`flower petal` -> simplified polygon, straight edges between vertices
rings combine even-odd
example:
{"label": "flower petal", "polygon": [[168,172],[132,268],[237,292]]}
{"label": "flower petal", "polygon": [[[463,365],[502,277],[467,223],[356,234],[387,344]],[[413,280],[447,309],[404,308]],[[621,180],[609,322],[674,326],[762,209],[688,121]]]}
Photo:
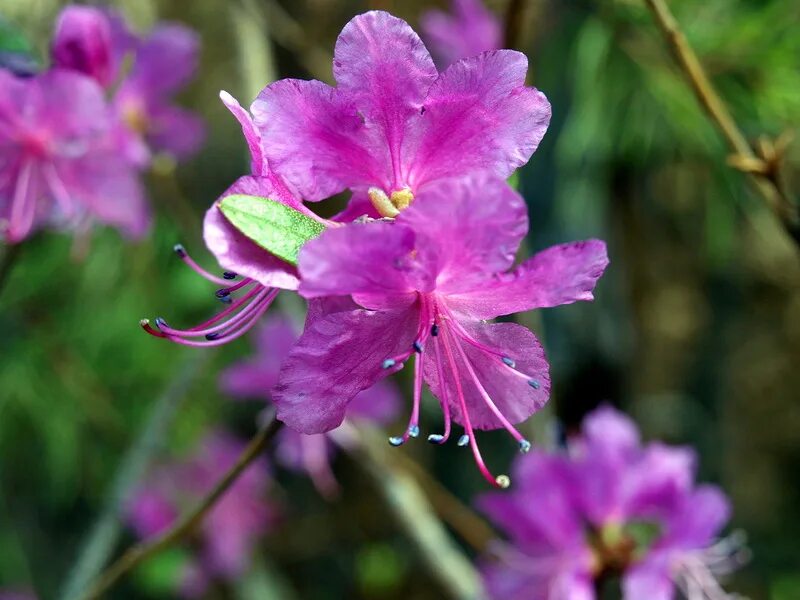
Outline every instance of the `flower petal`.
{"label": "flower petal", "polygon": [[270,173],[267,161],[263,154],[260,134],[256,128],[250,113],[243,109],[236,99],[224,90],[219,93],[221,100],[234,116],[240,124],[251,155],[251,174],[263,176]]}
{"label": "flower petal", "polygon": [[[204,221],[204,239],[207,246],[222,267],[238,274],[253,278],[264,286],[285,289],[297,289],[299,282],[296,269],[291,265],[269,253],[245,236],[230,224],[215,203],[207,212]],[[241,177],[221,197],[233,194],[244,194],[265,197],[278,201],[307,214],[312,214],[300,202],[283,192],[271,177]]]}
{"label": "flower petal", "polygon": [[129,77],[122,87],[134,86],[147,98],[159,97],[175,92],[191,79],[197,68],[199,48],[199,38],[193,30],[182,25],[172,23],[157,26],[145,40],[138,45],[134,64]]}
{"label": "flower petal", "polygon": [[317,238],[306,243],[300,251],[298,263],[302,281],[299,290],[302,295],[307,298],[336,295],[356,295],[355,301],[368,308],[384,308],[396,306],[406,306],[415,299],[416,282],[425,278],[425,274],[419,263],[412,257],[415,239],[413,230],[395,223],[374,222],[362,224],[355,223],[342,227],[328,229]]}
{"label": "flower petal", "polygon": [[482,285],[470,290],[451,295],[448,301],[458,311],[477,319],[485,319],[540,308],[551,307],[582,300],[588,301],[593,299],[592,291],[608,264],[605,242],[598,240],[589,240],[554,246],[536,254],[509,273],[500,275]]}
{"label": "flower petal", "polygon": [[673,600],[675,596],[675,591],[668,562],[663,554],[655,553],[651,558],[634,565],[623,575],[622,582],[623,597],[627,600]]}
{"label": "flower petal", "polygon": [[388,374],[381,366],[384,359],[406,349],[411,345],[416,334],[418,315],[416,310],[408,310],[375,312],[363,310],[334,313],[324,317],[308,320],[304,332],[281,369],[280,380],[273,393],[273,399],[278,408],[278,418],[297,431],[308,434],[325,432],[338,427],[344,418],[348,403],[361,391],[370,387]]}
{"label": "flower petal", "polygon": [[417,236],[417,252],[429,250],[435,253],[438,266],[437,291],[448,294],[473,287],[477,278],[484,282],[488,274],[504,271],[510,267],[520,243],[528,229],[527,209],[524,200],[505,181],[484,175],[473,175],[455,179],[441,180],[430,186],[415,199],[412,205],[397,217],[397,222],[413,229]]}
{"label": "flower petal", "polygon": [[284,79],[267,86],[259,95],[251,106],[254,122],[261,135],[263,151],[273,170],[286,180],[305,200],[318,201],[350,187],[368,188],[381,182],[390,182],[388,149],[374,134],[370,135],[355,107],[346,99],[342,99],[335,89],[321,82]]}
{"label": "flower petal", "polygon": [[437,179],[478,171],[505,178],[528,161],[544,135],[550,120],[551,108],[544,94],[524,85],[528,59],[523,54],[510,50],[497,50],[457,62],[446,70],[432,87],[425,101],[424,114],[416,121],[416,147],[407,151],[411,187],[418,190],[426,184]]}
{"label": "flower petal", "polygon": [[709,485],[703,485],[697,487],[691,494],[687,496],[681,509],[675,513],[668,525],[667,535],[658,545],[665,547],[674,547],[682,549],[701,549],[707,547],[731,517],[731,506],[730,502],[723,492],[715,486]]}
{"label": "flower petal", "polygon": [[105,87],[112,83],[113,74],[112,63],[111,28],[106,13],[93,7],[74,5],[64,7],[58,17],[54,34],[51,52],[54,65],[83,73],[93,78]]}
{"label": "flower petal", "polygon": [[483,52],[500,48],[502,43],[502,28],[499,19],[483,5],[482,0],[452,0],[452,15],[438,10],[431,10],[424,13],[421,18],[421,23],[424,34],[439,65],[445,67],[460,59],[475,56]]}
{"label": "flower petal", "polygon": [[381,380],[371,387],[361,392],[354,397],[347,409],[347,417],[356,420],[363,420],[384,425],[392,421],[397,415],[401,405],[401,397],[397,386],[386,380]]}
{"label": "flower petal", "polygon": [[[462,340],[457,340],[466,354],[479,381],[501,413],[512,423],[519,423],[544,406],[549,397],[550,389],[549,367],[542,348],[534,334],[524,327],[513,323],[492,324],[462,324],[465,330],[476,342],[494,349],[499,355],[489,354]],[[488,430],[499,428],[503,426],[486,403],[472,379],[458,351],[454,347],[452,351],[458,368],[458,374],[473,428]],[[459,423],[464,423],[452,369],[445,363],[446,393],[453,419]],[[442,389],[435,362],[427,359],[424,364],[424,376],[436,398],[442,398]],[[434,343],[453,344],[457,337],[448,327],[448,331],[441,331]],[[500,360],[499,356],[510,357],[516,364],[516,373]]]}
{"label": "flower petal", "polygon": [[195,114],[181,108],[164,104],[152,106],[149,114],[150,124],[147,137],[154,149],[166,152],[178,159],[184,159],[197,152],[201,147],[205,137],[205,127],[202,120]]}

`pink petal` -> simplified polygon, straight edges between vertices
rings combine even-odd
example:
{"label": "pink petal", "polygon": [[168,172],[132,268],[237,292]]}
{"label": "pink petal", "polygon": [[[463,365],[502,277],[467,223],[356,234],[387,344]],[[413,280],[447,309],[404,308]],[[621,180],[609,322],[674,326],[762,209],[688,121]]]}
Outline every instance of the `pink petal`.
{"label": "pink petal", "polygon": [[280,380],[274,391],[273,399],[278,408],[278,418],[296,431],[307,434],[320,433],[334,429],[342,423],[349,402],[361,391],[370,387],[388,374],[382,367],[383,360],[408,348],[415,337],[419,316],[417,310],[410,310],[373,312],[362,310],[335,313],[307,321],[306,329],[281,370]]}
{"label": "pink petal", "polygon": [[499,276],[472,290],[451,295],[447,302],[459,311],[478,319],[488,319],[503,315],[593,299],[592,291],[608,264],[605,243],[597,239],[554,246],[538,253],[511,272]]}
{"label": "pink petal", "polygon": [[347,417],[352,419],[369,421],[383,425],[390,423],[397,415],[401,406],[401,396],[399,390],[395,384],[388,380],[381,380],[371,387],[361,392],[354,397],[347,409]]}
{"label": "pink petal", "polygon": [[270,173],[267,161],[263,154],[261,147],[261,137],[254,124],[251,115],[241,107],[237,100],[226,91],[220,91],[220,98],[225,105],[231,112],[240,124],[251,155],[251,173],[254,175],[266,175]]}
{"label": "pink petal", "polygon": [[255,124],[264,140],[263,151],[273,170],[286,180],[304,199],[315,201],[326,198],[348,187],[368,187],[385,182],[387,186],[392,178],[389,169],[390,161],[386,146],[371,128],[362,121],[355,106],[339,94],[335,89],[320,82],[283,79],[270,85],[261,92],[251,108]]}
{"label": "pink petal", "polygon": [[523,54],[509,50],[498,50],[457,62],[446,70],[432,87],[425,101],[424,114],[414,123],[416,145],[407,151],[411,188],[417,189],[434,180],[478,171],[505,178],[529,160],[547,130],[551,112],[550,105],[543,93],[533,88],[524,87],[528,61]]}
{"label": "pink petal", "polygon": [[107,16],[103,11],[88,6],[71,5],[63,9],[57,20],[51,51],[54,65],[79,72],[94,78],[99,84],[105,87],[111,84],[114,75],[112,61],[111,29]]}
{"label": "pink petal", "polygon": [[175,92],[192,78],[197,68],[199,48],[199,38],[193,30],[185,26],[177,24],[164,24],[155,28],[136,50],[135,61],[130,75],[125,85],[135,86],[145,97],[163,96]]}
{"label": "pink petal", "polygon": [[[465,330],[476,341],[515,361],[517,371],[528,376],[523,377],[511,371],[497,356],[489,354],[464,341],[459,341],[470,362],[478,379],[501,413],[512,423],[519,423],[544,406],[549,397],[550,389],[549,367],[542,348],[534,334],[524,327],[513,323],[485,324],[462,324]],[[454,354],[470,420],[474,428],[487,430],[501,428],[502,424],[487,405],[470,375],[458,351],[453,349]],[[452,372],[448,364],[444,370],[447,387],[447,397],[454,420],[463,425],[463,417]],[[436,398],[442,398],[442,389],[433,357],[429,352],[424,364],[424,376]],[[537,382],[536,389],[528,383],[530,378]],[[445,337],[449,338],[456,337],[450,331]],[[436,343],[444,339],[441,331]]]}
{"label": "pink petal", "polygon": [[148,139],[154,149],[166,152],[178,159],[185,159],[198,151],[202,145],[205,137],[205,127],[202,120],[196,115],[184,109],[166,104],[161,104],[152,107],[149,115],[150,125],[148,132]]}

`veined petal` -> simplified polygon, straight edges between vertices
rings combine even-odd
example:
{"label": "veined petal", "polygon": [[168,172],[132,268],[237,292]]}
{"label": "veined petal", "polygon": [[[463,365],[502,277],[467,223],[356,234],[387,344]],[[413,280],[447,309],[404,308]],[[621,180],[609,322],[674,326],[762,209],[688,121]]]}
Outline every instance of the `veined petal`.
{"label": "veined petal", "polygon": [[413,256],[415,239],[414,232],[410,229],[394,223],[374,222],[362,224],[350,224],[344,227],[329,229],[317,238],[308,242],[300,251],[298,264],[302,280],[299,291],[306,298],[337,295],[355,295],[356,302],[368,308],[384,308],[394,306],[406,306],[415,299],[415,282],[423,278],[424,272]]}
{"label": "veined petal", "polygon": [[412,205],[398,216],[397,223],[409,226],[417,235],[417,248],[420,253],[431,252],[436,255],[438,264],[437,289],[446,294],[473,286],[476,280],[485,281],[488,274],[504,271],[512,265],[517,249],[528,228],[527,208],[521,196],[502,180],[485,175],[472,175],[461,178],[441,180],[426,188],[414,201]]}
{"label": "veined petal", "polygon": [[433,85],[425,101],[424,113],[416,121],[415,146],[406,150],[412,188],[417,189],[434,180],[479,171],[506,178],[516,169],[528,161],[544,135],[550,120],[551,108],[544,94],[524,85],[528,59],[523,54],[510,50],[497,50],[459,61],[448,68]]}
{"label": "veined petal", "polygon": [[268,163],[263,153],[260,134],[256,128],[250,113],[246,111],[232,95],[224,90],[220,92],[220,98],[224,104],[237,120],[240,124],[244,136],[251,154],[251,171],[253,175],[258,175],[263,176],[269,173]]}
{"label": "veined petal", "polygon": [[[448,332],[441,331],[435,343],[456,343],[460,344],[482,386],[504,417],[511,423],[519,423],[544,406],[549,397],[550,389],[549,367],[542,348],[534,334],[524,327],[513,323],[483,324],[462,324],[464,333],[476,342],[494,350],[496,354],[486,352],[458,337],[453,326],[447,326]],[[473,428],[486,430],[504,427],[478,390],[459,352],[455,352],[460,382]],[[444,374],[446,393],[453,419],[463,424],[464,420],[452,369],[446,368]],[[424,376],[434,395],[441,400],[443,391],[435,361],[427,360],[425,364]],[[501,360],[502,355],[512,359],[516,365],[513,370]]]}
{"label": "veined petal", "polygon": [[406,310],[374,312],[365,310],[333,313],[321,318],[307,320],[306,329],[281,369],[279,382],[273,393],[273,399],[278,408],[278,418],[297,431],[308,434],[325,432],[338,427],[344,418],[348,403],[361,391],[370,387],[388,374],[381,364],[387,356],[395,355],[409,347],[413,342],[418,322],[418,311],[413,308]]}
{"label": "veined petal", "polygon": [[536,254],[509,273],[499,275],[468,291],[449,295],[448,302],[454,309],[476,319],[488,319],[503,315],[593,299],[592,291],[608,264],[605,242],[598,240],[589,240],[554,246]]}
{"label": "veined petal", "polygon": [[255,125],[261,133],[263,151],[273,170],[278,173],[307,200],[316,201],[326,198],[348,187],[366,188],[381,183],[388,185],[390,181],[388,150],[385,144],[375,140],[352,103],[323,82],[285,79],[276,82],[263,89],[251,107]]}
{"label": "veined petal", "polygon": [[[296,268],[263,249],[232,226],[215,203],[207,212],[204,221],[204,239],[207,246],[223,268],[254,279],[266,287],[275,287],[283,289],[297,289],[299,282]],[[236,194],[243,194],[266,197],[285,204],[305,213],[310,213],[300,202],[283,192],[270,177],[241,177],[221,197]]]}

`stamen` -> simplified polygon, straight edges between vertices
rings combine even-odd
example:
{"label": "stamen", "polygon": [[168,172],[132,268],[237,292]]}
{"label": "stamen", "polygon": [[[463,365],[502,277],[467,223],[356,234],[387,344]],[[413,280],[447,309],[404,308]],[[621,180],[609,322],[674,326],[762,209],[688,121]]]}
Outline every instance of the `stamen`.
{"label": "stamen", "polygon": [[158,337],[164,338],[168,336],[166,336],[152,327],[149,320],[145,318],[139,321],[139,325],[148,333],[153,336]]}
{"label": "stamen", "polygon": [[236,273],[228,271],[224,271],[223,274],[223,278],[226,280],[231,280],[236,279],[237,275]]}
{"label": "stamen", "polygon": [[439,332],[439,326],[435,323],[431,326],[431,330],[430,335],[433,337],[437,337]]}
{"label": "stamen", "polygon": [[540,390],[540,384],[538,380],[534,379],[529,379],[528,381],[528,385],[534,389],[538,390],[539,388]]}
{"label": "stamen", "polygon": [[384,369],[388,369],[394,366],[395,366],[396,362],[394,359],[390,358],[383,360],[382,367]]}
{"label": "stamen", "polygon": [[[444,419],[444,431],[442,435],[436,434],[432,434],[428,436],[428,441],[432,443],[441,444],[445,443],[449,438],[451,431],[451,417],[447,391],[447,387],[444,376],[442,356],[439,342],[434,344],[436,358],[437,376],[439,381],[440,393],[441,398],[439,400]],[[434,328],[436,328],[436,335],[438,335],[438,329],[435,323],[432,328],[431,335],[434,335]]]}
{"label": "stamen", "polygon": [[415,341],[412,345],[413,350],[418,353],[420,354],[423,352],[423,348],[419,341]]}
{"label": "stamen", "polygon": [[506,356],[502,356],[502,362],[506,365],[512,368],[516,368],[516,364],[514,360]]}
{"label": "stamen", "polygon": [[470,441],[470,436],[466,434],[464,434],[460,436],[458,442],[457,440],[457,445],[460,447],[464,447],[468,445]]}
{"label": "stamen", "polygon": [[189,255],[182,244],[176,244],[173,249],[180,259],[201,276],[209,281],[223,286],[227,286],[229,282],[210,273],[204,269],[195,261]]}
{"label": "stamen", "polygon": [[415,360],[414,371],[414,380],[413,405],[407,429],[402,437],[393,437],[389,438],[390,445],[399,446],[405,443],[411,437],[416,439],[419,435],[419,428],[418,424],[420,411],[423,365],[424,355],[418,354]]}

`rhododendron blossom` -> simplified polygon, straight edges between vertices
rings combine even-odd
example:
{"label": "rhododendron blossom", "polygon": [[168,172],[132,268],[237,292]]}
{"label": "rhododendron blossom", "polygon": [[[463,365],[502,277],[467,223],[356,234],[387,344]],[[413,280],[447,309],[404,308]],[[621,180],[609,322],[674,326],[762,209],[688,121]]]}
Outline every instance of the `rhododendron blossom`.
{"label": "rhododendron blossom", "polygon": [[[254,398],[271,402],[271,391],[277,382],[280,368],[299,335],[290,319],[276,318],[267,321],[256,333],[256,353],[252,359],[235,364],[222,373],[220,383],[222,390],[236,398]],[[301,434],[289,428],[284,428],[278,433],[275,451],[276,461],[289,469],[307,472],[316,487],[324,496],[330,497],[338,491],[338,485],[331,470],[330,459],[336,448],[334,441],[326,434]],[[386,424],[394,418],[399,408],[400,398],[398,390],[388,382],[383,381],[358,394],[348,406],[347,418],[357,421],[367,421],[378,424]]]}
{"label": "rhododendron blossom", "polygon": [[485,7],[481,0],[451,0],[451,14],[438,10],[430,10],[423,14],[421,19],[424,35],[438,64],[445,67],[461,59],[472,57],[484,52],[501,49],[503,32],[499,19]]}
{"label": "rhododendron blossom", "polygon": [[729,518],[730,506],[718,487],[694,484],[695,456],[690,449],[654,443],[642,446],[635,426],[626,416],[606,406],[595,411],[585,419],[581,435],[570,442],[570,455],[553,454],[538,450],[514,464],[515,491],[504,494],[486,494],[477,501],[480,508],[509,536],[509,543],[495,545],[492,557],[485,558],[483,572],[490,597],[507,600],[594,600],[598,581],[621,577],[624,600],[673,600],[676,586],[691,600],[722,600],[729,597],[717,584],[714,574],[724,574],[738,565],[744,553],[737,538],[715,542],[715,538]]}
{"label": "rhododendron blossom", "polygon": [[333,67],[336,88],[317,81],[284,79],[265,87],[252,106],[255,123],[261,133],[264,154],[270,164],[304,200],[317,201],[349,188],[354,191],[352,214],[394,217],[427,187],[447,177],[485,174],[503,178],[528,161],[545,133],[550,119],[550,106],[543,93],[524,85],[528,59],[518,51],[498,50],[460,61],[439,74],[423,43],[406,22],[379,10],[356,16],[343,29],[336,43]]}
{"label": "rhododendron blossom", "polygon": [[[199,541],[193,557],[183,568],[181,590],[183,596],[193,598],[202,597],[210,584],[216,579],[235,581],[244,574],[249,566],[253,551],[260,537],[266,534],[276,519],[277,511],[267,497],[270,480],[268,465],[264,458],[259,458],[230,487],[204,520],[199,533]],[[210,491],[223,475],[234,465],[246,445],[227,433],[215,432],[200,442],[196,454],[185,459],[162,465],[152,473],[148,479],[127,503],[128,521],[139,537],[146,538],[157,535],[170,526],[185,507]]]}
{"label": "rhododendron blossom", "polygon": [[86,228],[94,220],[120,228],[127,236],[138,237],[144,233],[149,223],[149,216],[136,171],[128,161],[114,151],[113,120],[99,85],[89,77],[63,69],[55,69],[29,78],[19,78],[4,70],[0,70],[0,237],[9,243],[19,242],[40,226],[47,225],[64,228]]}
{"label": "rhododendron blossom", "polygon": [[525,452],[531,445],[514,427],[546,403],[550,387],[548,365],[539,342],[528,329],[513,323],[486,324],[483,320],[521,311],[592,299],[592,289],[608,263],[604,243],[594,240],[557,246],[541,252],[510,271],[516,250],[527,230],[527,212],[522,198],[501,180],[476,176],[430,184],[393,222],[374,222],[329,229],[303,247],[299,256],[300,293],[307,298],[345,297],[334,306],[309,315],[304,333],[284,364],[274,395],[279,418],[301,433],[320,433],[337,427],[344,417],[348,403],[360,391],[398,369],[414,354],[414,397],[410,420],[403,434],[390,440],[396,446],[419,434],[419,414],[423,378],[440,401],[444,417],[444,432],[428,436],[430,442],[443,443],[451,434],[451,420],[463,425],[466,433],[458,443],[470,445],[479,470],[493,485],[507,486],[507,476],[494,477],[485,466],[475,438],[475,429],[506,428]]}

